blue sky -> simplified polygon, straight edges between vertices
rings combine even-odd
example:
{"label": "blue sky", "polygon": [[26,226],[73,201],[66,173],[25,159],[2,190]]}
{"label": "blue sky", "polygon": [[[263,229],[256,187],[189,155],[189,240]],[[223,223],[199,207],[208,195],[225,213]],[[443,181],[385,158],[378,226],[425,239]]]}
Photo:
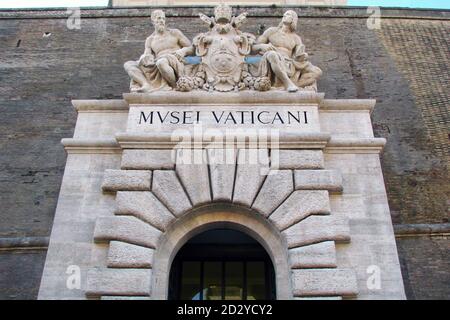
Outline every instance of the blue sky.
{"label": "blue sky", "polygon": [[[48,7],[73,7],[96,6],[105,6],[108,4],[108,0],[0,0],[0,8],[25,8]],[[348,0],[348,5],[357,6],[378,6],[401,7],[428,8],[437,8],[450,9],[450,0]]]}
{"label": "blue sky", "polygon": [[450,0],[348,0],[348,5],[355,6],[374,6],[397,7],[401,7],[422,8],[433,8],[450,9]]}

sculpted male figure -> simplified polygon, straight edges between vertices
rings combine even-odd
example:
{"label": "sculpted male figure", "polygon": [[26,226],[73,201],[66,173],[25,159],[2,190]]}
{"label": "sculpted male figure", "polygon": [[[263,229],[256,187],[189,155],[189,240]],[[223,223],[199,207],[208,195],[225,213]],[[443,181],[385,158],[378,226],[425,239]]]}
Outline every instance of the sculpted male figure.
{"label": "sculpted male figure", "polygon": [[295,11],[287,10],[284,15],[281,22],[278,27],[272,27],[266,30],[258,39],[252,50],[263,54],[259,67],[259,76],[266,76],[271,79],[273,87],[284,86],[287,91],[292,92],[297,91],[299,87],[316,90],[316,82],[322,73],[320,69],[309,62],[307,53],[300,37],[295,32],[297,25],[298,17]]}
{"label": "sculpted male figure", "polygon": [[180,30],[167,28],[165,24],[166,21],[165,14],[162,10],[156,10],[152,12],[151,17],[155,30],[146,40],[144,53],[138,61],[129,61],[124,64],[124,68],[131,78],[130,90],[140,92],[149,92],[159,90],[170,90],[176,87],[177,79],[184,74],[184,67],[183,58],[188,52],[191,45],[190,40],[184,36]]}

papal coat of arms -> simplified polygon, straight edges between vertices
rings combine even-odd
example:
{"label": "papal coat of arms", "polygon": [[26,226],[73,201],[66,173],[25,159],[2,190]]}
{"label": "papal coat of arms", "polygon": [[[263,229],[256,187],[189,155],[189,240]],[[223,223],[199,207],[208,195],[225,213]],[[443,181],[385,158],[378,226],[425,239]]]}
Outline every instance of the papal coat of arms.
{"label": "papal coat of arms", "polygon": [[[286,11],[278,27],[269,28],[257,40],[254,35],[241,31],[240,27],[246,19],[246,12],[233,17],[231,7],[222,3],[215,8],[213,18],[200,13],[200,19],[208,25],[209,30],[196,36],[191,43],[179,29],[170,29],[165,26],[165,13],[156,9],[152,14],[152,20],[156,31],[147,39],[145,52],[138,61],[128,61],[124,66],[131,79],[131,90],[138,92],[149,92],[163,90],[175,90],[182,91],[201,90],[225,92],[249,89],[261,91],[280,88],[292,93],[300,89],[317,91],[316,83],[322,72],[319,68],[311,64],[300,37],[295,32],[298,18],[296,13],[291,10]],[[259,66],[251,70],[245,59],[251,54],[260,58]],[[195,65],[186,66],[185,56],[196,56],[200,61]]]}
{"label": "papal coat of arms", "polygon": [[225,6],[218,6],[215,10],[215,17],[211,18],[201,15],[202,20],[209,24],[210,31],[199,35],[193,40],[197,56],[201,57],[201,63],[196,74],[204,75],[205,79],[204,89],[220,91],[228,91],[242,89],[243,85],[242,78],[242,74],[245,68],[245,56],[250,53],[251,47],[256,38],[250,34],[241,32],[238,28],[241,23],[245,20],[245,13],[237,17],[232,17],[231,7]]}

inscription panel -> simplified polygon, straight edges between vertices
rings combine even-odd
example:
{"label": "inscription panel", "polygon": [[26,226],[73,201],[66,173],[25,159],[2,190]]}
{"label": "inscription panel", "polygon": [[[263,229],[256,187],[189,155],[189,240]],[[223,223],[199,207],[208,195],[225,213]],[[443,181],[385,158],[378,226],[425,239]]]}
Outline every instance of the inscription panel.
{"label": "inscription panel", "polygon": [[273,105],[251,106],[246,105],[218,106],[181,106],[173,105],[169,106],[147,105],[131,105],[129,115],[127,128],[128,132],[139,132],[141,133],[159,131],[169,131],[179,129],[192,130],[196,127],[204,129],[218,129],[223,130],[244,129],[277,129],[285,131],[308,132],[320,132],[320,127],[317,106],[285,106]]}

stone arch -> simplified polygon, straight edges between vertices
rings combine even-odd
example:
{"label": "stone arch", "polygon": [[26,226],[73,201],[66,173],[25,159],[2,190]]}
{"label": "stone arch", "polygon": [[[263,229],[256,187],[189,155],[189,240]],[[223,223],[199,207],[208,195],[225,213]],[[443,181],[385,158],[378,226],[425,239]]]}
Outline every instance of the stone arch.
{"label": "stone arch", "polygon": [[[355,296],[358,292],[354,270],[338,268],[335,242],[350,242],[349,221],[343,216],[331,212],[329,194],[342,192],[340,172],[333,170],[324,170],[321,150],[278,150],[280,169],[275,171],[239,160],[247,155],[239,150],[234,163],[217,164],[203,163],[199,165],[179,164],[173,159],[171,150],[123,150],[121,170],[106,170],[102,188],[106,192],[116,192],[116,209],[113,216],[97,218],[94,233],[95,242],[110,242],[106,268],[94,268],[88,272],[86,294],[95,296],[148,297],[161,299],[166,297],[171,261],[180,247],[191,237],[208,227],[227,224],[252,236],[262,244],[272,259],[276,275],[277,299],[297,298]],[[273,160],[274,154],[263,150],[257,150]],[[199,151],[210,154],[210,150]]]}
{"label": "stone arch", "polygon": [[154,261],[152,279],[152,289],[151,294],[153,299],[166,299],[168,291],[168,284],[170,269],[173,260],[181,247],[190,239],[196,235],[208,230],[220,227],[228,228],[237,230],[247,234],[259,242],[270,256],[275,270],[277,299],[292,299],[292,293],[290,279],[290,268],[288,262],[288,255],[286,243],[276,227],[261,216],[254,212],[242,207],[222,203],[220,204],[206,205],[191,211],[175,221],[160,238],[158,246],[154,254]]}

